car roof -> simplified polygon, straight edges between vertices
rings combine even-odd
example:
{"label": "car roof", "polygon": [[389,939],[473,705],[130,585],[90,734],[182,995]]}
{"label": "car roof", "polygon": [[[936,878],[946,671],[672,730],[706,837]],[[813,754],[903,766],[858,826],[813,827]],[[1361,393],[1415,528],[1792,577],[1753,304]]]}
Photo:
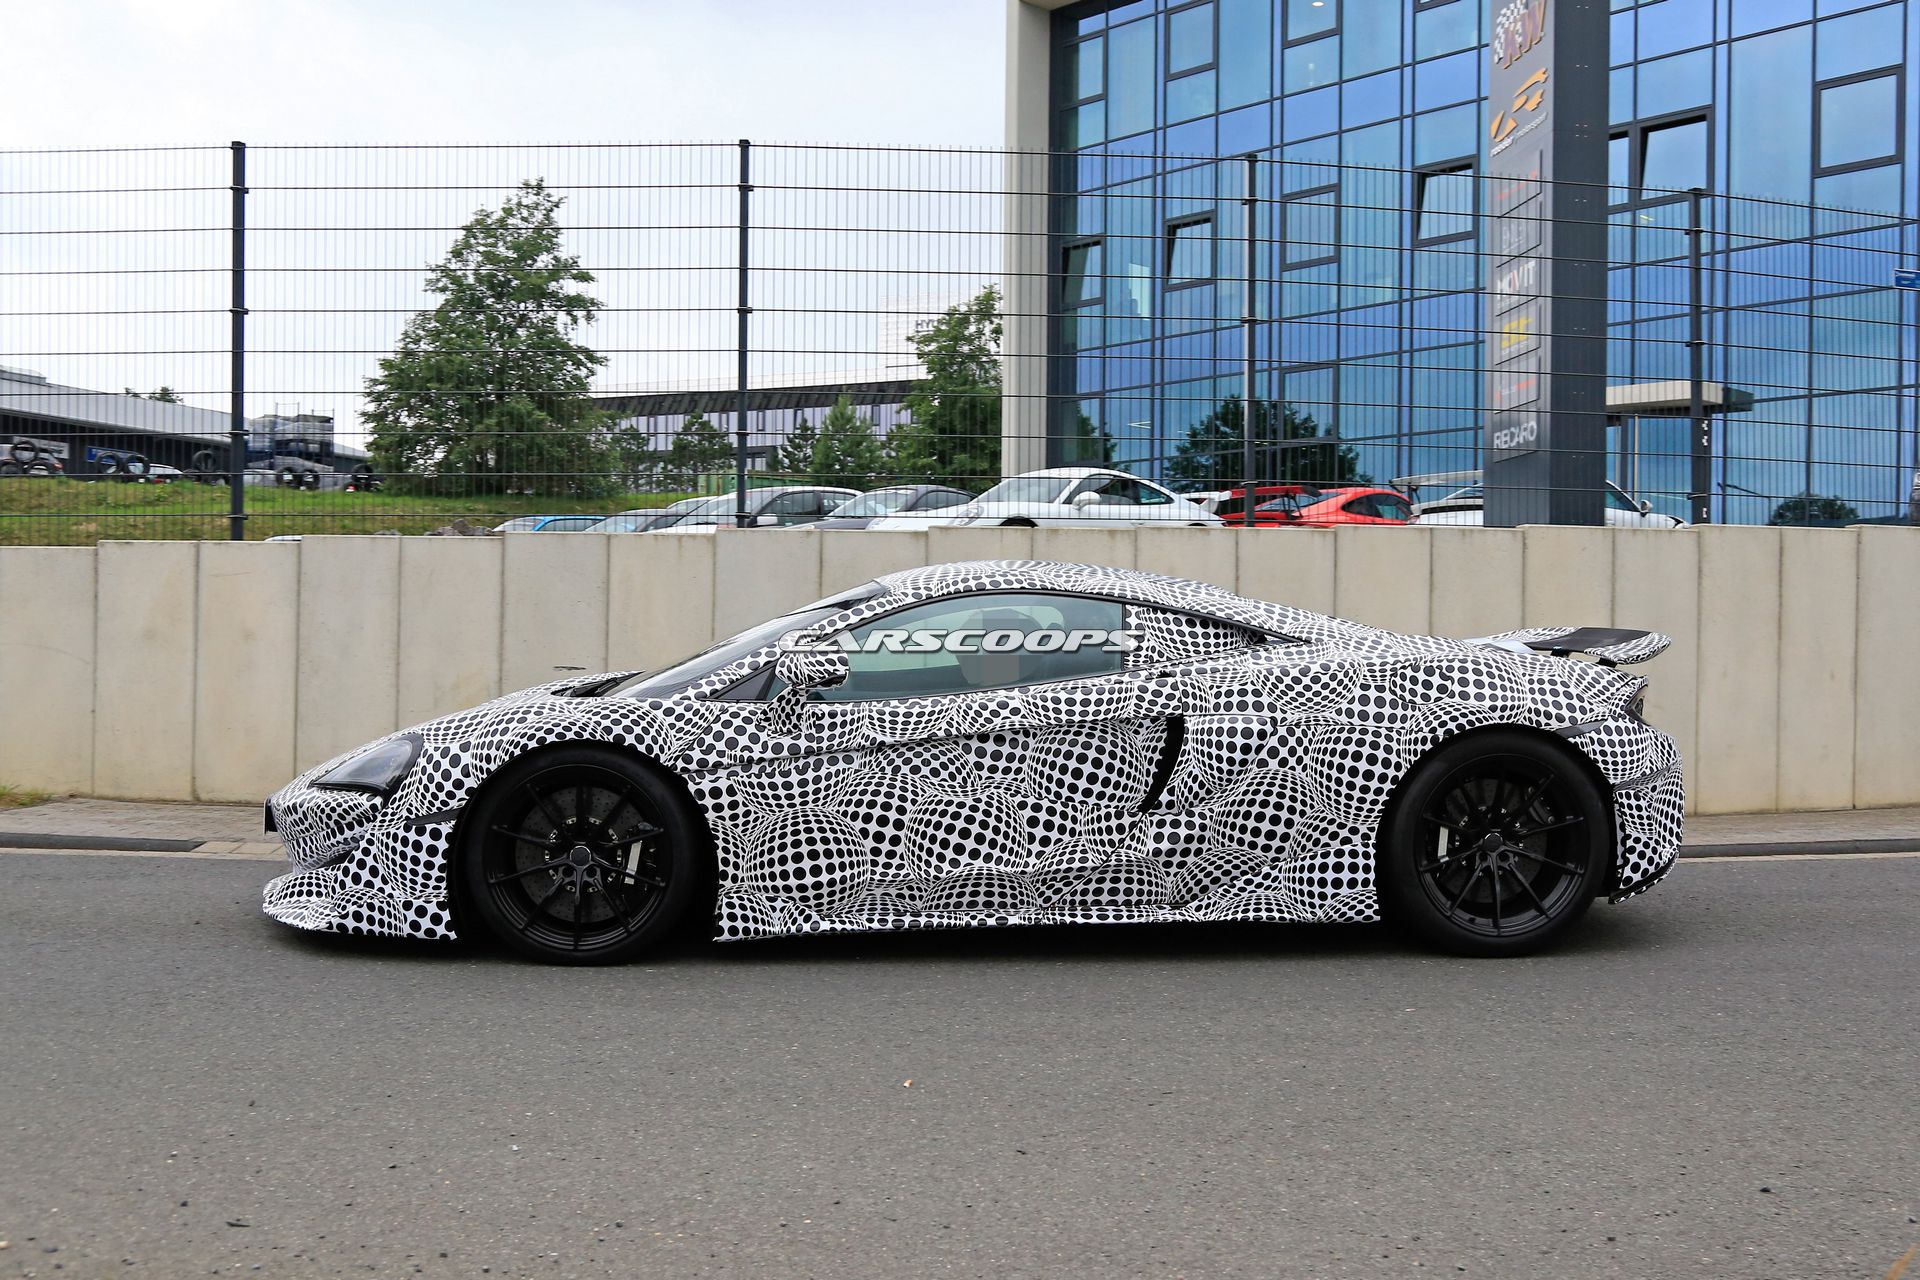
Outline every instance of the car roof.
{"label": "car roof", "polygon": [[1017,479],[1043,477],[1048,478],[1085,478],[1090,476],[1109,475],[1137,478],[1128,473],[1115,468],[1101,467],[1064,466],[1025,472],[1012,478]]}

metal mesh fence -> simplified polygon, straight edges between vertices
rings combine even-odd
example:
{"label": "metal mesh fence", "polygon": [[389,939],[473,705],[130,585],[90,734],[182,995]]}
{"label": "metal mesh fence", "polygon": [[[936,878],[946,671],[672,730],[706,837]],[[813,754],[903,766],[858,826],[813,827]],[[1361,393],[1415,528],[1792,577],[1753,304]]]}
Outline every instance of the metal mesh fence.
{"label": "metal mesh fence", "polygon": [[[727,144],[221,148],[0,152],[0,542],[521,528],[626,530],[805,524],[876,488],[847,514],[984,522],[1244,521],[1250,482],[1259,525],[1479,521],[1492,367],[1537,338],[1500,301],[1531,296],[1523,277],[1486,287],[1496,256],[1488,182],[1466,167],[1392,170],[1248,158]],[[1913,296],[1893,281],[1918,250],[1912,222],[1893,215],[1625,187],[1606,191],[1604,407],[1581,446],[1603,456],[1609,523],[1904,521],[1915,474]],[[1066,464],[1123,474],[1016,478]]]}

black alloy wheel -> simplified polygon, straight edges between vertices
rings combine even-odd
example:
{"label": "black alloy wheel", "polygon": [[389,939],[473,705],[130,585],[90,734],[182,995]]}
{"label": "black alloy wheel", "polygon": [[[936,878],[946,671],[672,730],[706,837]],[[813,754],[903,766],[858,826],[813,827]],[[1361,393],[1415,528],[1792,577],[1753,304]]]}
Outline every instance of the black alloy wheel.
{"label": "black alloy wheel", "polygon": [[1406,779],[1386,828],[1379,880],[1383,910],[1435,946],[1465,955],[1505,956],[1529,953],[1548,945],[1581,917],[1604,886],[1612,855],[1611,827],[1605,797],[1571,747],[1521,732],[1499,731],[1473,735],[1437,749]]}
{"label": "black alloy wheel", "polygon": [[461,908],[481,920],[495,937],[526,956],[549,963],[618,963],[670,939],[683,923],[702,879],[694,828],[678,795],[652,772],[624,753],[595,746],[571,746],[540,752],[512,763],[498,774],[480,803],[464,817],[459,874]]}

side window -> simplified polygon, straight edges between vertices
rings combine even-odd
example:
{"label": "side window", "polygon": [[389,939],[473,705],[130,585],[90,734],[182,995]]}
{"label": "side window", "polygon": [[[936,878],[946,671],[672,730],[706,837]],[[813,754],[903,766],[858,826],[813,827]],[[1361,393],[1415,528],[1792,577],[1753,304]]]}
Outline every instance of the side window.
{"label": "side window", "polygon": [[1124,476],[1094,476],[1082,481],[1074,490],[1074,496],[1083,493],[1096,493],[1103,504],[1132,506],[1165,504],[1170,501],[1168,496],[1136,479]]}
{"label": "side window", "polygon": [[1405,499],[1396,496],[1384,495],[1374,495],[1374,500],[1380,516],[1392,520],[1407,521],[1412,518],[1411,507]]}
{"label": "side window", "polygon": [[1118,603],[1065,595],[1007,594],[934,601],[871,620],[851,629],[850,675],[842,685],[817,691],[813,696],[834,701],[919,697],[979,691],[1118,672],[1128,664],[1125,643],[1117,639],[1125,627],[1124,607]]}
{"label": "side window", "polygon": [[811,518],[820,514],[820,497],[817,492],[803,490],[779,495],[766,507],[763,513],[775,516],[780,524],[789,524],[801,519]]}
{"label": "side window", "polygon": [[1345,509],[1353,514],[1364,517],[1377,517],[1381,514],[1376,505],[1372,495],[1362,495],[1349,501],[1346,505]]}

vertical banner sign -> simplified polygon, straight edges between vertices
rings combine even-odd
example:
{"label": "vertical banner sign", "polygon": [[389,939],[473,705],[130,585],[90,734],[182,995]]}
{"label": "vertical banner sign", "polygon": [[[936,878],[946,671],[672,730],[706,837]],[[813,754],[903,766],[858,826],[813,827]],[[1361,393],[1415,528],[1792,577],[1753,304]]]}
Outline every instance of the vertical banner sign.
{"label": "vertical banner sign", "polygon": [[1607,62],[1609,32],[1606,0],[1494,0],[1490,55],[1487,157],[1482,250],[1487,263],[1484,479],[1488,525],[1603,523],[1606,432],[1605,406]]}

